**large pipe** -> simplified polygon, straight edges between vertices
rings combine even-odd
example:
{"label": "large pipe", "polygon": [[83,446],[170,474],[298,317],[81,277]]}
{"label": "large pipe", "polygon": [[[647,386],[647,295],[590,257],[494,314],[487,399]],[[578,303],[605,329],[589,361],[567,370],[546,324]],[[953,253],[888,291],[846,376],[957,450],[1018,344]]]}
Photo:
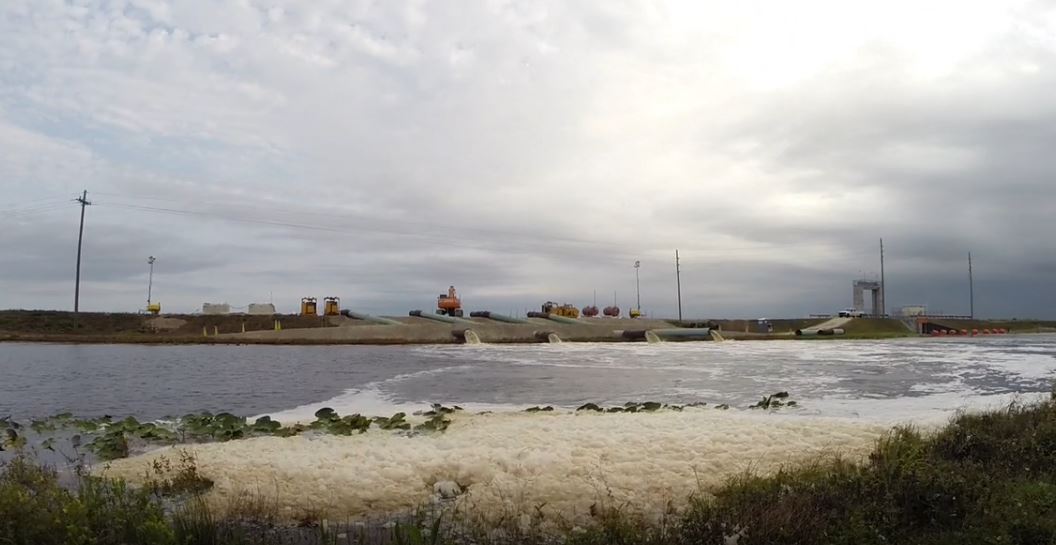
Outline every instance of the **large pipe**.
{"label": "large pipe", "polygon": [[546,319],[560,323],[578,325],[584,323],[576,319],[566,317],[554,314],[534,311],[530,311],[526,315],[531,318],[539,318]]}
{"label": "large pipe", "polygon": [[472,311],[469,316],[476,318],[485,318],[508,323],[515,323],[519,324],[528,323],[527,320],[491,312],[492,311]]}
{"label": "large pipe", "polygon": [[372,322],[387,325],[403,325],[402,323],[388,318],[378,317],[362,313],[355,312],[348,309],[340,310],[342,315],[352,319]]}
{"label": "large pipe", "polygon": [[472,345],[482,344],[482,342],[477,334],[471,329],[461,329],[457,328],[452,330],[452,336],[457,340],[467,344],[474,344]]}
{"label": "large pipe", "polygon": [[653,329],[648,331],[661,340],[666,341],[687,341],[696,340],[700,341],[709,340],[714,340],[710,328],[666,328],[662,329]]}
{"label": "large pipe", "polygon": [[794,332],[796,336],[826,336],[843,335],[846,331],[842,328],[832,328],[828,329],[798,329]]}
{"label": "large pipe", "polygon": [[413,310],[409,312],[409,316],[432,320],[452,324],[463,324],[467,323],[471,324],[474,322],[444,315],[432,314],[427,313],[420,310]]}
{"label": "large pipe", "polygon": [[533,336],[537,341],[545,343],[550,342],[550,336],[556,334],[552,331],[547,331],[534,331]]}
{"label": "large pipe", "polygon": [[613,332],[619,337],[625,340],[632,341],[642,341],[646,339],[646,330],[617,330]]}

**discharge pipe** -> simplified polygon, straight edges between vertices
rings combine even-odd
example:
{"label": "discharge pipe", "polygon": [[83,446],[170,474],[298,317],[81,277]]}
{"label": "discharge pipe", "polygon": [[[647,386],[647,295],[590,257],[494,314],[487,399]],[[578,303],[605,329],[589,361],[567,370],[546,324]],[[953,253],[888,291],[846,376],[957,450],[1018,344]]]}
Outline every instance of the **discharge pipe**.
{"label": "discharge pipe", "polygon": [[846,331],[842,328],[832,328],[828,329],[798,329],[794,332],[796,336],[826,336],[843,335]]}
{"label": "discharge pipe", "polygon": [[342,315],[351,319],[366,321],[387,325],[404,325],[400,322],[387,318],[378,317],[345,309],[341,310]]}
{"label": "discharge pipe", "polygon": [[576,319],[566,317],[553,314],[535,311],[531,311],[526,314],[530,318],[539,318],[546,319],[560,323],[575,325],[580,325],[583,323]]}
{"label": "discharge pipe", "polygon": [[492,311],[472,311],[469,316],[476,318],[484,318],[507,323],[512,323],[521,324],[528,323],[527,320],[491,312]]}
{"label": "discharge pipe", "polygon": [[714,340],[710,328],[664,328],[662,329],[655,329],[647,331],[662,341],[709,341]]}
{"label": "discharge pipe", "polygon": [[425,319],[441,322],[452,324],[457,324],[474,323],[466,320],[444,315],[432,314],[424,312],[421,310],[413,310],[409,312],[409,316],[414,317],[419,317]]}

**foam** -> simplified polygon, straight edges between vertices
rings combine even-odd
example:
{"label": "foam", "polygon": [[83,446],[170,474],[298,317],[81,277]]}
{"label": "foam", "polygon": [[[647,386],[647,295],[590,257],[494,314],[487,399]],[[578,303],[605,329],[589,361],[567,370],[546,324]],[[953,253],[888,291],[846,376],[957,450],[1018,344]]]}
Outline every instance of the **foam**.
{"label": "foam", "polygon": [[[410,437],[377,430],[351,437],[325,436],[281,438],[267,437],[222,443],[178,446],[195,454],[200,472],[216,482],[209,499],[220,506],[249,491],[273,498],[283,515],[293,518],[308,505],[319,507],[331,519],[365,517],[406,511],[431,500],[435,484],[453,480],[468,491],[460,499],[485,516],[499,516],[503,512],[537,512],[567,520],[585,517],[593,503],[616,505],[626,502],[650,513],[661,513],[670,501],[682,503],[692,494],[748,469],[765,472],[782,465],[838,453],[855,459],[867,453],[886,426],[863,421],[689,408],[682,412],[668,411],[642,414],[509,413],[458,415],[446,433]],[[112,463],[108,474],[138,481],[157,456],[176,457],[171,447]]]}

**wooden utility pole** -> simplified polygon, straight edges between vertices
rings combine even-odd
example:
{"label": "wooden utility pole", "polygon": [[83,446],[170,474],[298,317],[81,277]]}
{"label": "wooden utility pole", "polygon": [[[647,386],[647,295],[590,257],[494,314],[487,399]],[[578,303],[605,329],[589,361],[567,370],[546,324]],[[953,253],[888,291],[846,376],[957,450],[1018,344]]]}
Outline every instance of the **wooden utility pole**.
{"label": "wooden utility pole", "polygon": [[88,191],[84,190],[81,196],[74,201],[81,204],[79,233],[78,240],[76,270],[75,295],[75,301],[74,312],[76,315],[79,311],[79,293],[80,277],[83,233],[85,213],[85,208],[92,204],[86,197]]}
{"label": "wooden utility pole", "polygon": [[971,252],[968,252],[968,268],[969,276],[970,298],[970,318],[974,321],[974,283]]}

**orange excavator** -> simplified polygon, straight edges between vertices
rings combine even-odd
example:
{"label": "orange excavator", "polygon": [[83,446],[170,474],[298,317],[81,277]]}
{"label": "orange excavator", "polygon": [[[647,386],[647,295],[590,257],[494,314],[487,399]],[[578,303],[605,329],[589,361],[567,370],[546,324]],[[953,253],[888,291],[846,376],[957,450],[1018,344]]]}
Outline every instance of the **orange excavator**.
{"label": "orange excavator", "polygon": [[458,296],[454,286],[450,286],[447,294],[440,294],[438,297],[436,314],[442,315],[446,315],[454,317],[463,317],[463,311],[460,298]]}

